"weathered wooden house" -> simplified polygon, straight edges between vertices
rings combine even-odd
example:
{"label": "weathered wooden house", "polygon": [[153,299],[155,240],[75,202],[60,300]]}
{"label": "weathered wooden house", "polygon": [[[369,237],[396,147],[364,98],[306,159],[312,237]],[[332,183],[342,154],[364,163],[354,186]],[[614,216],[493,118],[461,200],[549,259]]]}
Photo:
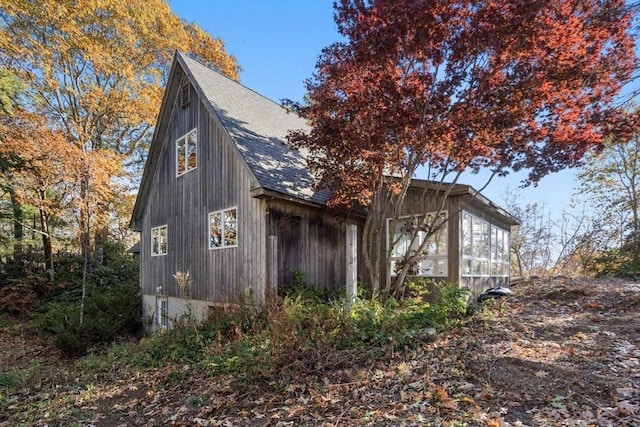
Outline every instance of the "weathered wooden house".
{"label": "weathered wooden house", "polygon": [[[276,103],[178,52],[173,62],[131,221],[132,227],[141,233],[140,259],[143,308],[151,329],[168,326],[188,310],[202,318],[212,310],[242,302],[261,303],[268,288],[286,287],[292,283],[295,271],[304,274],[308,283],[330,289],[344,289],[346,285],[353,286],[361,273],[357,246],[363,217],[337,215],[325,208],[328,192],[314,190],[312,174],[307,169],[304,153],[292,150],[283,144],[288,130],[306,128],[304,120]],[[432,253],[412,273],[478,287],[509,283],[509,228],[516,223],[512,217],[467,186],[457,185],[448,204],[450,220],[434,238]],[[404,215],[431,212],[417,195],[428,183],[417,180],[408,198]]]}

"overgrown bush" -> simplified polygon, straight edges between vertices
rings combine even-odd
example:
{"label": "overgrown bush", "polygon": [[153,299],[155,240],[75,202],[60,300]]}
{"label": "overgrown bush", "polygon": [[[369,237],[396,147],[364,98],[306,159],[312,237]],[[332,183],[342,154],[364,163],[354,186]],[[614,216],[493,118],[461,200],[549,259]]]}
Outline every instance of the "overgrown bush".
{"label": "overgrown bush", "polygon": [[49,303],[34,317],[32,324],[43,338],[51,339],[54,345],[64,353],[68,355],[76,355],[85,353],[90,347],[98,344],[111,342],[119,336],[132,335],[138,335],[141,330],[141,301],[138,286],[128,283],[117,285],[99,286],[91,285],[88,290],[82,324],[80,324],[80,300],[77,295],[66,294],[66,298]]}
{"label": "overgrown bush", "polygon": [[427,301],[425,284],[416,284],[417,289],[422,289],[413,296],[398,300],[392,299],[385,301],[359,299],[347,309],[343,301],[320,302],[313,292],[303,290],[266,305],[262,311],[244,308],[224,315],[197,328],[183,324],[171,330],[159,332],[141,341],[141,350],[136,357],[136,363],[153,366],[177,363],[195,364],[205,371],[217,374],[230,373],[239,376],[267,375],[287,370],[294,366],[306,367],[314,365],[317,361],[333,358],[341,351],[351,352],[362,350],[394,348],[418,345],[414,332],[426,327],[445,328],[460,320],[466,313],[465,290],[449,284],[436,285],[440,297],[434,301]]}
{"label": "overgrown bush", "polygon": [[105,248],[104,264],[93,267],[88,277],[86,299],[82,325],[80,321],[82,265],[83,258],[68,254],[59,257],[57,280],[62,280],[68,287],[52,296],[33,317],[32,324],[42,337],[49,340],[66,355],[76,355],[85,353],[89,348],[98,344],[110,342],[122,335],[137,335],[142,331],[141,314],[141,301],[138,282],[138,264],[120,245],[108,244]]}
{"label": "overgrown bush", "polygon": [[257,309],[253,306],[242,306],[230,312],[220,313],[202,323],[198,322],[188,316],[181,318],[171,329],[159,331],[152,335],[141,340],[140,345],[140,351],[135,356],[134,362],[144,366],[161,367],[167,364],[188,362],[193,363],[200,360],[207,354],[233,353],[232,345],[237,342],[258,336],[266,329],[266,309]]}
{"label": "overgrown bush", "polygon": [[294,269],[292,272],[292,282],[290,286],[283,288],[278,288],[278,294],[283,298],[288,298],[301,299],[305,301],[324,302],[328,302],[333,299],[339,299],[339,295],[336,295],[323,288],[311,286],[307,283],[307,279],[306,274],[298,271]]}
{"label": "overgrown bush", "polygon": [[408,284],[409,296],[398,300],[394,299],[387,300],[384,304],[377,301],[363,300],[357,301],[351,313],[351,321],[356,329],[359,338],[366,342],[379,342],[392,341],[399,345],[407,345],[412,339],[412,332],[429,327],[440,330],[450,326],[457,322],[465,315],[467,308],[466,300],[467,288],[461,288],[454,284],[442,283],[427,281],[419,281]]}
{"label": "overgrown bush", "polygon": [[0,312],[5,313],[15,318],[25,319],[47,302],[63,293],[71,287],[68,282],[61,279],[51,280],[50,276],[44,270],[37,270],[33,271],[24,271],[19,274],[14,276],[6,275],[0,283]]}
{"label": "overgrown bush", "polygon": [[38,309],[40,301],[33,282],[26,280],[20,280],[10,279],[5,281],[0,290],[0,304],[2,312],[14,317],[22,317],[26,314]]}
{"label": "overgrown bush", "polygon": [[[5,268],[0,277],[0,313],[5,313],[15,318],[26,319],[43,306],[52,301],[73,300],[79,297],[83,278],[84,258],[78,253],[61,252],[54,255],[54,272],[52,280],[49,271],[45,271],[42,266],[27,270],[23,269],[14,275],[8,274],[9,268]],[[138,281],[138,264],[122,244],[107,241],[104,246],[104,258],[101,264],[93,262],[89,266],[88,284],[99,286],[106,286],[126,284],[137,285]]]}

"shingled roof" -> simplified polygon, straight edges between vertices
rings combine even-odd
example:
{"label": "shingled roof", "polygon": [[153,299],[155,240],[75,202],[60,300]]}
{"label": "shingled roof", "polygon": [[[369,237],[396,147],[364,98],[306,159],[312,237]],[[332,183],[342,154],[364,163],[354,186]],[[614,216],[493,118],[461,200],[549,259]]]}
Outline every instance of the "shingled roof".
{"label": "shingled roof", "polygon": [[141,217],[161,150],[160,143],[164,136],[170,121],[172,104],[169,100],[175,99],[179,84],[175,67],[180,67],[187,76],[210,114],[218,118],[243,160],[260,186],[252,190],[255,195],[266,194],[290,198],[317,205],[324,205],[330,196],[330,192],[326,190],[317,191],[314,187],[314,178],[307,167],[305,152],[292,149],[284,144],[289,130],[308,129],[305,121],[296,114],[273,101],[187,56],[178,52],[175,56],[165,94],[162,108],[155,131],[131,222],[132,227],[137,228],[137,224]]}
{"label": "shingled roof", "polygon": [[177,57],[206,106],[218,117],[260,185],[266,189],[297,198],[321,204],[327,201],[328,192],[316,192],[313,187],[314,179],[308,169],[304,152],[293,150],[284,144],[289,130],[308,129],[305,121],[294,113],[260,94],[184,55],[178,53]]}

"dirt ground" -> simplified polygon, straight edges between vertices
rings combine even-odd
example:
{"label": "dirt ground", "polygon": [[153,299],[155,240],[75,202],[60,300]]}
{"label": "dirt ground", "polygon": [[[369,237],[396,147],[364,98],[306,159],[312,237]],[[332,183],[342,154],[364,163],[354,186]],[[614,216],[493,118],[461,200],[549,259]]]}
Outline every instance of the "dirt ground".
{"label": "dirt ground", "polygon": [[[202,377],[187,364],[142,372],[97,362],[92,371],[90,360],[82,363],[65,361],[17,328],[3,328],[0,337],[0,426],[28,425],[131,426],[145,425],[210,426],[451,426],[640,426],[640,284],[621,281],[556,278],[523,282],[512,286],[513,296],[490,303],[488,309],[472,317],[464,326],[438,335],[436,339],[405,355],[390,345],[385,356],[362,363],[358,355],[343,354],[316,362],[314,366],[290,366],[288,375],[247,384],[234,377]],[[19,381],[21,373],[29,380]]]}
{"label": "dirt ground", "polygon": [[[485,410],[500,412],[508,423],[531,425],[635,425],[640,425],[640,284],[621,281],[603,280],[599,281],[557,278],[552,280],[540,280],[513,287],[515,295],[499,315],[485,322],[477,336],[478,351],[464,354],[466,371],[472,384],[484,386],[488,395]],[[470,324],[470,335],[476,335]]]}

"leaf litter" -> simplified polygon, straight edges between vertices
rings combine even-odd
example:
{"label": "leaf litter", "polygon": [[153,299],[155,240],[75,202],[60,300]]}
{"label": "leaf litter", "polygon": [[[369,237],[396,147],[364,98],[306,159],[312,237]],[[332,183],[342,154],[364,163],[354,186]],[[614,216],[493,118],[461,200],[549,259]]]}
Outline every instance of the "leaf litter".
{"label": "leaf litter", "polygon": [[246,381],[236,376],[206,376],[186,364],[139,371],[132,368],[100,367],[94,373],[77,371],[79,366],[63,359],[34,340],[3,329],[0,338],[0,381],[13,371],[32,369],[35,359],[44,373],[32,376],[22,388],[0,386],[0,426],[27,425],[136,426],[149,425],[198,426],[478,426],[498,427],[521,426],[640,426],[640,285],[617,280],[555,278],[526,281],[513,285],[514,295],[488,303],[485,310],[474,315],[462,326],[444,332],[410,352],[390,346],[377,352],[363,350],[302,357],[273,375]]}

